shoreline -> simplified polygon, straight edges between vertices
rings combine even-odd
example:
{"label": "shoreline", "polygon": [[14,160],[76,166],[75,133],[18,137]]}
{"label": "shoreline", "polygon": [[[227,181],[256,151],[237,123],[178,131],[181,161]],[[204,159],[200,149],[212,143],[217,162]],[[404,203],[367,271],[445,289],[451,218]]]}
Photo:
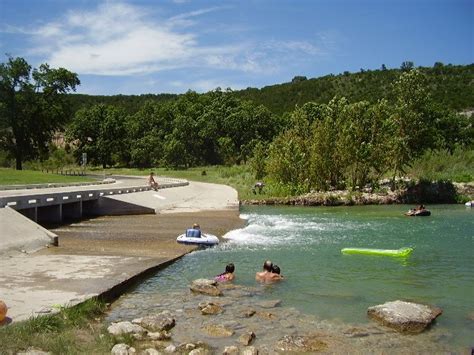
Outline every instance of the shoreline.
{"label": "shoreline", "polygon": [[409,188],[392,191],[388,190],[381,192],[366,192],[360,191],[338,190],[326,192],[313,192],[298,196],[286,197],[274,197],[259,199],[241,200],[241,205],[279,205],[302,206],[343,206],[366,205],[414,204],[460,204],[474,199],[474,183],[457,183],[453,184],[437,183],[426,185],[415,185]]}

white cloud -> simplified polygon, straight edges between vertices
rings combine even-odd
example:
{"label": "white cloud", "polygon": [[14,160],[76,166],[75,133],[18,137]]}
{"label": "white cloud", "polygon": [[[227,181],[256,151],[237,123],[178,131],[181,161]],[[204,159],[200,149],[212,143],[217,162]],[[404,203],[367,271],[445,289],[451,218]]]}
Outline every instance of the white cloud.
{"label": "white cloud", "polygon": [[[204,45],[199,34],[205,32],[206,26],[198,22],[200,16],[213,12],[218,12],[229,7],[208,7],[166,18],[149,16],[149,9],[120,2],[106,1],[91,11],[70,11],[61,18],[30,30],[4,25],[0,31],[25,34],[32,37],[34,45],[30,49],[30,53],[41,54],[52,67],[64,67],[80,74],[109,75],[125,75],[148,74],[170,69],[185,68],[201,68],[238,71],[248,73],[273,74],[289,63],[298,63],[300,57],[312,57],[324,54],[324,50],[307,41],[296,41],[232,42],[209,44]],[[194,88],[202,90],[223,85],[213,81],[200,81],[194,83]],[[193,25],[194,33],[189,27]]]}

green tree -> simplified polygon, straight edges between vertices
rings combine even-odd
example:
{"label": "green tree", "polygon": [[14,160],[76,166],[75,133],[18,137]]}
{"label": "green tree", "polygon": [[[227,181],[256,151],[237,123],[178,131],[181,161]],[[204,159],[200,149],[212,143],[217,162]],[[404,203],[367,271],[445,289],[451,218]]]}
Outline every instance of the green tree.
{"label": "green tree", "polygon": [[68,139],[77,145],[77,159],[83,153],[87,153],[89,160],[93,163],[100,163],[104,168],[118,162],[117,158],[121,156],[128,150],[125,125],[125,114],[123,110],[110,106],[100,104],[91,107],[82,109],[77,112],[67,132]]}
{"label": "green tree", "polygon": [[258,141],[255,145],[252,154],[252,156],[249,161],[249,165],[253,171],[255,175],[255,179],[260,180],[265,176],[266,170],[266,164],[268,151],[268,147],[263,144],[265,143]]}
{"label": "green tree", "polygon": [[74,90],[80,82],[76,74],[63,68],[53,69],[46,64],[42,64],[38,69],[34,69],[22,58],[15,58],[9,57],[7,62],[0,64],[0,146],[15,157],[17,170],[22,170],[22,164],[25,160],[38,157],[42,152],[46,152],[53,133],[65,124],[70,114],[65,94]]}
{"label": "green tree", "polygon": [[428,93],[424,75],[418,70],[412,70],[402,74],[398,80],[394,83],[394,92],[396,99],[392,116],[390,129],[391,133],[390,146],[390,150],[387,152],[390,156],[391,167],[393,172],[393,181],[395,181],[395,177],[405,172],[405,168],[410,164],[413,159],[421,155],[425,149],[430,148],[434,145],[435,137],[435,124],[431,101]]}

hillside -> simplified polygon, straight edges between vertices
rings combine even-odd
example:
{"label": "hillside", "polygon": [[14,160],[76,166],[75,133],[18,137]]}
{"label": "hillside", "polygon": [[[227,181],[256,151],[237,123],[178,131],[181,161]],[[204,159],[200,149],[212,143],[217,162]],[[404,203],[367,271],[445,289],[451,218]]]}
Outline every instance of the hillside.
{"label": "hillside", "polygon": [[[303,77],[296,77],[292,82],[268,86],[261,89],[251,88],[233,92],[239,98],[253,101],[258,104],[263,104],[274,113],[278,115],[292,111],[296,105],[302,105],[309,101],[321,103],[326,103],[335,96],[346,97],[350,102],[365,100],[373,102],[383,97],[390,97],[391,85],[401,74],[401,69],[367,70],[356,73],[347,72],[337,75],[328,75],[323,77],[307,79]],[[474,108],[474,64],[464,66],[438,63],[433,67],[426,67],[420,68],[426,75],[431,93],[435,101],[446,107],[459,111]],[[98,103],[103,103],[123,108],[127,113],[133,113],[139,110],[146,101],[153,101],[158,102],[176,99],[179,95],[169,94],[123,95],[105,96],[74,94],[70,96],[73,112],[82,107],[89,107]]]}
{"label": "hillside", "polygon": [[[348,98],[350,102],[365,100],[373,102],[383,97],[390,97],[391,84],[401,75],[401,69],[393,69],[389,70],[369,70],[352,74],[347,72],[339,75],[329,75],[322,77],[305,80],[297,76],[293,82],[269,86],[260,89],[250,88],[234,92],[238,97],[251,100],[259,104],[263,104],[273,112],[279,114],[292,111],[296,105],[301,105],[309,101],[321,103],[326,103],[336,95]],[[458,111],[474,107],[474,64],[463,66],[444,65],[439,64],[432,68],[420,68],[422,72],[426,74],[431,93],[435,101],[445,106]]]}

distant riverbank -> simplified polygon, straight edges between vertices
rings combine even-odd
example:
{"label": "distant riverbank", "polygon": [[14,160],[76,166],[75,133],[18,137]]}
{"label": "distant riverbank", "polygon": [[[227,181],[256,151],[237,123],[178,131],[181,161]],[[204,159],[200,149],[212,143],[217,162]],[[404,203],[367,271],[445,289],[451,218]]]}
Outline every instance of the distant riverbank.
{"label": "distant riverbank", "polygon": [[386,190],[379,192],[364,192],[358,191],[338,190],[326,192],[313,192],[299,196],[287,197],[274,197],[254,199],[245,199],[240,202],[245,205],[284,205],[307,206],[337,206],[370,205],[405,204],[424,203],[451,203],[449,204],[461,203],[474,199],[474,183],[442,183],[438,182],[427,184],[417,184],[403,189],[399,189],[394,191]]}

